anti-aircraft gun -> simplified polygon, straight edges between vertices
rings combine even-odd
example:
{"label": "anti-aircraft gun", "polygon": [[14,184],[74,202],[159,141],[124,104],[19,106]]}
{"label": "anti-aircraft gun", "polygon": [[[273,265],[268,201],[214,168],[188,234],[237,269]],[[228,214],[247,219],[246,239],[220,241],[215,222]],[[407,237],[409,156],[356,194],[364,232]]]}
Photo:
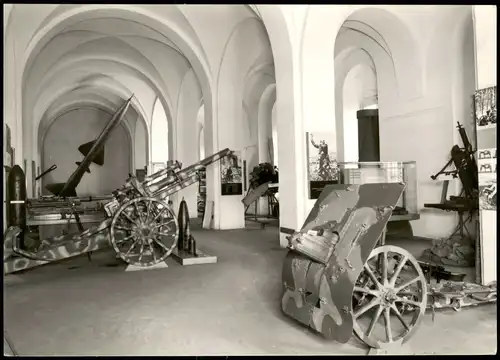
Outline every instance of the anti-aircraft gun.
{"label": "anti-aircraft gun", "polygon": [[[47,184],[46,188],[54,195],[30,199],[26,199],[24,174],[20,166],[14,166],[9,174],[8,185],[8,225],[20,226],[23,233],[20,235],[21,241],[20,247],[25,250],[31,251],[42,245],[39,238],[41,225],[45,228],[50,225],[64,225],[68,227],[62,231],[64,236],[69,232],[71,224],[76,224],[80,232],[84,232],[84,223],[97,223],[104,220],[103,201],[109,201],[112,196],[88,197],[77,197],[76,189],[85,173],[90,173],[89,165],[93,163],[102,166],[104,162],[104,146],[111,133],[118,127],[123,120],[132,100],[133,95],[125,101],[115,113],[96,139],[80,146],[79,150],[85,156],[81,162],[76,162],[77,168],[69,177],[67,182]],[[35,179],[35,182],[58,167],[54,164]],[[29,236],[24,236],[24,231]]]}
{"label": "anti-aircraft gun", "polygon": [[[199,177],[198,172],[221,158],[232,154],[232,150],[224,149],[209,157],[183,169],[178,162],[171,163],[168,167],[149,176],[142,182],[133,176],[129,177],[123,187],[115,191],[110,198],[101,198],[101,205],[105,213],[105,219],[96,226],[73,234],[67,234],[42,241],[41,246],[35,251],[29,251],[22,248],[21,241],[31,234],[23,233],[20,226],[12,226],[8,228],[5,238],[4,249],[4,274],[16,272],[90,252],[107,248],[111,245],[121,259],[131,265],[146,267],[155,265],[165,260],[176,247],[179,235],[179,226],[173,210],[163,199],[198,181]],[[65,198],[66,202],[76,201],[76,198]]]}

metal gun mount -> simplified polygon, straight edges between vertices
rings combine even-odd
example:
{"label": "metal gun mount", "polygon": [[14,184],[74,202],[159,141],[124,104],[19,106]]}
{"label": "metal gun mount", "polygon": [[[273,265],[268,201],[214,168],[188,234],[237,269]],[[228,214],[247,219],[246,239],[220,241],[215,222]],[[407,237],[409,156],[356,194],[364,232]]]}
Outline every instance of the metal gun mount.
{"label": "metal gun mount", "polygon": [[369,347],[382,348],[389,344],[404,343],[415,333],[422,319],[428,304],[428,284],[419,262],[407,251],[399,247],[381,244],[385,227],[405,187],[402,183],[376,183],[357,185],[329,185],[324,188],[300,231],[289,237],[289,251],[284,261],[282,277],[283,285],[282,309],[284,313],[329,338],[344,343],[349,340],[353,332]]}
{"label": "metal gun mount", "polygon": [[[225,149],[201,161],[181,170],[181,163],[175,162],[166,168],[151,175],[142,182],[131,176],[122,188],[115,191],[111,197],[102,197],[97,199],[79,198],[65,198],[57,197],[37,199],[28,203],[28,213],[44,214],[47,226],[55,222],[49,216],[54,215],[60,217],[62,209],[68,212],[69,219],[74,218],[79,228],[79,232],[75,234],[67,234],[53,238],[43,240],[36,251],[24,250],[20,243],[33,235],[17,226],[12,226],[7,229],[4,245],[4,273],[8,274],[102,249],[112,246],[121,259],[132,265],[146,267],[155,265],[165,260],[172,252],[177,245],[179,228],[174,212],[162,199],[198,181],[198,171],[232,153],[230,149]],[[79,216],[89,210],[82,207],[83,202],[99,200],[99,206],[93,210],[97,212],[104,210],[104,220],[94,227],[84,230]]]}
{"label": "metal gun mount", "polygon": [[[439,172],[431,176],[431,180],[436,180],[441,175],[451,175],[455,178],[459,178],[462,183],[466,198],[473,198],[476,194],[478,187],[477,163],[474,157],[475,151],[470,143],[465,129],[457,121],[457,128],[463,144],[463,148],[461,148],[457,145],[454,145],[451,150],[451,157],[450,159]],[[456,169],[447,171],[446,169],[453,164]]]}

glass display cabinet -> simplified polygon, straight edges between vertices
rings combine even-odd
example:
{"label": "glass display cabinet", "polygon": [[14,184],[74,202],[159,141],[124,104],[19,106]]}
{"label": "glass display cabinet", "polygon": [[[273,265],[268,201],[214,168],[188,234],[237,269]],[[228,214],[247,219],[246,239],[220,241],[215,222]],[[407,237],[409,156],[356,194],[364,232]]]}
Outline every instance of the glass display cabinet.
{"label": "glass display cabinet", "polygon": [[419,218],[419,213],[417,201],[417,186],[416,161],[409,161],[407,162],[344,162],[338,163],[339,171],[339,184],[346,184],[387,183],[400,182],[404,182],[406,187],[394,211],[391,220],[415,220]]}

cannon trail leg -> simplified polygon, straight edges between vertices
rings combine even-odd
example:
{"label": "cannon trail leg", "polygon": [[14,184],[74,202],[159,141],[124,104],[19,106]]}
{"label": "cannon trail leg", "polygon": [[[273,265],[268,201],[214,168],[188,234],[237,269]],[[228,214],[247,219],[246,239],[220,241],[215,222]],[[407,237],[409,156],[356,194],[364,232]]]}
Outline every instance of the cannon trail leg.
{"label": "cannon trail leg", "polygon": [[[427,303],[427,283],[423,273],[417,261],[409,252],[396,246],[384,245],[373,250],[360,275],[354,288],[353,303],[353,314],[354,332],[363,342],[373,348],[382,348],[388,345],[406,342],[415,332],[424,315]],[[380,258],[382,258],[382,266],[379,266]]]}

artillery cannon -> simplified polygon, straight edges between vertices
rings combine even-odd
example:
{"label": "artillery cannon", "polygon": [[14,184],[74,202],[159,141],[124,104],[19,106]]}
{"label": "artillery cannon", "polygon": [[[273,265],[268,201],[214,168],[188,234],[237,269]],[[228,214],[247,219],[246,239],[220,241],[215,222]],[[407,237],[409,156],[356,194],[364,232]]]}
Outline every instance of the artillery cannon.
{"label": "artillery cannon", "polygon": [[[452,294],[429,284],[418,261],[405,249],[385,244],[385,228],[405,187],[403,183],[377,183],[357,185],[330,185],[325,187],[306,220],[301,230],[288,237],[289,251],[284,262],[282,275],[283,285],[282,309],[284,313],[329,338],[346,344],[353,332],[369,347],[379,349],[391,344],[403,344],[415,333],[427,308],[446,307],[446,300],[452,308],[458,300],[471,305],[496,301],[496,287],[465,286],[472,289],[469,293]],[[432,299],[439,295],[445,300],[442,304]],[[468,303],[464,297],[472,297]]]}
{"label": "artillery cannon", "polygon": [[[67,211],[70,219],[74,219],[79,228],[79,233],[67,234],[42,241],[35,251],[27,250],[21,245],[32,235],[18,226],[12,226],[7,229],[4,246],[4,274],[16,272],[60,260],[103,249],[111,245],[121,259],[129,264],[144,267],[152,266],[166,260],[177,245],[179,228],[174,212],[163,199],[198,181],[199,177],[198,172],[214,162],[233,153],[229,149],[225,149],[201,161],[183,169],[180,163],[176,162],[149,176],[142,183],[132,176],[127,179],[123,187],[113,192],[112,196],[95,198],[65,198],[57,197],[36,199],[28,201],[28,213],[41,213],[46,219],[46,225],[53,224],[55,220],[49,216],[61,216],[62,210]],[[98,225],[84,231],[79,215],[88,213],[89,209],[102,215],[103,219]],[[94,203],[90,208],[81,204]]]}

